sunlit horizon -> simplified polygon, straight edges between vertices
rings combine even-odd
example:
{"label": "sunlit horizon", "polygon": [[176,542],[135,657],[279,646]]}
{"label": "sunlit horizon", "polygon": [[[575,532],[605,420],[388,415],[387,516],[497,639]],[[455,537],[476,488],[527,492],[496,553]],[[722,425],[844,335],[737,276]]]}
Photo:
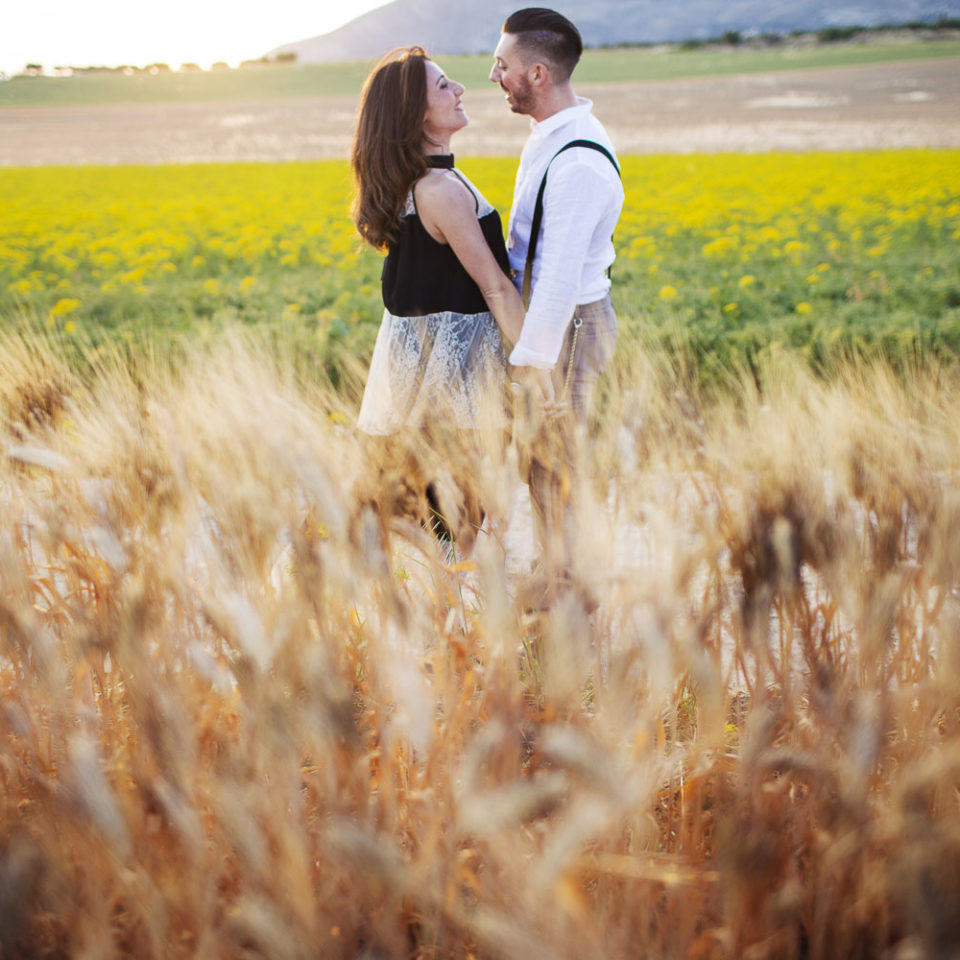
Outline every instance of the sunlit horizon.
{"label": "sunlit horizon", "polygon": [[85,3],[69,3],[64,0],[41,0],[33,4],[22,4],[8,12],[0,39],[0,71],[10,76],[22,72],[28,64],[41,64],[48,73],[58,67],[141,67],[163,62],[175,70],[184,64],[196,64],[205,69],[221,61],[235,67],[245,60],[257,59],[276,47],[326,33],[391,0],[276,0],[268,5],[218,0],[172,0],[149,11],[122,0],[89,0]]}

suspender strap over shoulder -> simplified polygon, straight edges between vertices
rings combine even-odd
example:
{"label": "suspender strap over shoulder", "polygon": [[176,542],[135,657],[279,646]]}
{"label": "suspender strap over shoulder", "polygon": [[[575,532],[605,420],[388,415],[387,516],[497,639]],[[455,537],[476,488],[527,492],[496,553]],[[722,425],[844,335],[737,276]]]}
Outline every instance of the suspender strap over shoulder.
{"label": "suspender strap over shoulder", "polygon": [[602,145],[594,141],[583,139],[577,139],[567,143],[558,150],[548,163],[542,179],[536,199],[524,272],[522,292],[524,303],[529,304],[533,264],[538,243],[543,215],[543,202],[549,169],[555,159],[562,153],[572,148],[581,147],[594,150],[606,156],[620,177],[620,169],[613,155]]}

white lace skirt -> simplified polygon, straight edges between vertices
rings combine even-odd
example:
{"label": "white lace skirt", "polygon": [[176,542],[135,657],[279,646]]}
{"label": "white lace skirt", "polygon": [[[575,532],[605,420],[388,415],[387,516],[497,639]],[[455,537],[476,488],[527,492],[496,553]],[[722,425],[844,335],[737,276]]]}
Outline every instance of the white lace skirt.
{"label": "white lace skirt", "polygon": [[465,429],[500,429],[507,423],[505,412],[506,361],[497,324],[489,312],[468,315],[446,312],[417,317],[398,317],[385,310],[375,345],[358,421],[359,430],[372,435],[389,435],[404,428],[435,424]]}

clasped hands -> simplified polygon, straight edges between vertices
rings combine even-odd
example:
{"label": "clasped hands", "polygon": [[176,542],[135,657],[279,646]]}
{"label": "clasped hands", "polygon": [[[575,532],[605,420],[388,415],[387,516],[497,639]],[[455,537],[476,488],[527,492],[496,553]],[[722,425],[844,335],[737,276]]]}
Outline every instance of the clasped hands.
{"label": "clasped hands", "polygon": [[540,414],[548,419],[560,416],[567,406],[566,402],[557,399],[550,371],[528,366],[510,366],[511,388],[515,396],[522,400],[525,408],[530,414],[538,410]]}

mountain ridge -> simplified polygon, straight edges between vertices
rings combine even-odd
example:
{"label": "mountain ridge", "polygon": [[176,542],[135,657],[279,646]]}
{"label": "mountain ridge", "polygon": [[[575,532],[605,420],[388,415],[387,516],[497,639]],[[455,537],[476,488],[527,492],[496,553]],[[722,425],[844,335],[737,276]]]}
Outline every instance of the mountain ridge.
{"label": "mountain ridge", "polygon": [[[669,5],[653,0],[569,0],[552,6],[576,23],[587,47],[703,40],[732,31],[744,34],[813,30],[854,25],[869,27],[960,15],[960,4],[954,0],[852,0],[839,4],[815,0],[726,0],[681,0]],[[513,0],[396,0],[354,19],[335,31],[275,47],[264,56],[272,59],[281,54],[295,53],[299,64],[376,58],[396,47],[420,44],[433,54],[473,54],[492,53],[504,19],[523,4]]]}

